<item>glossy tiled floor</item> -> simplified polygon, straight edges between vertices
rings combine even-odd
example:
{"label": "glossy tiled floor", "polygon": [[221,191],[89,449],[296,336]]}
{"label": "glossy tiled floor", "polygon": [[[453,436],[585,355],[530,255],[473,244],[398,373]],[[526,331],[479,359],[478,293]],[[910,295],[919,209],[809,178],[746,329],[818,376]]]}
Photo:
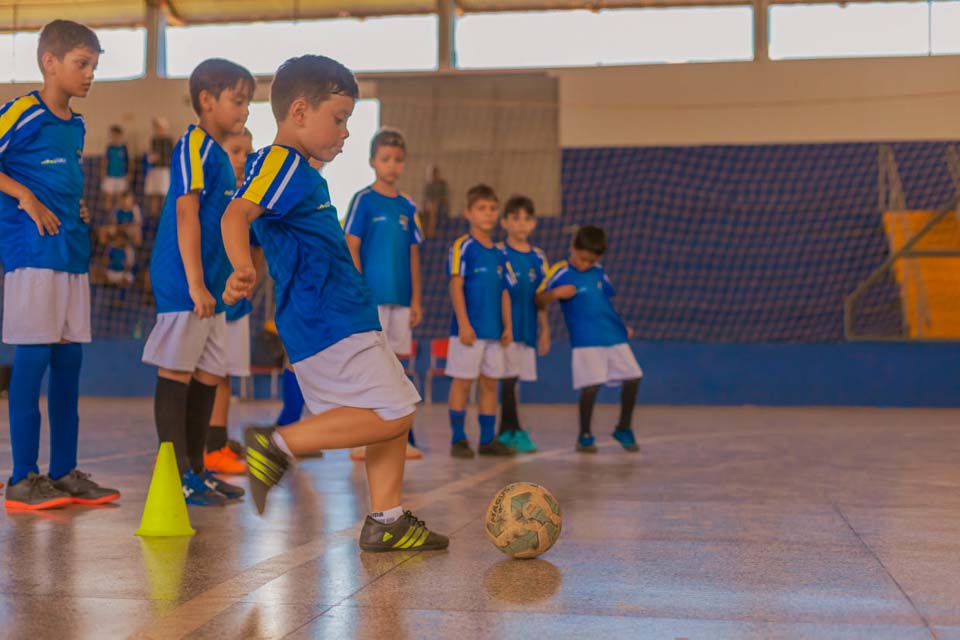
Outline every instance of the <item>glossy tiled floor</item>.
{"label": "glossy tiled floor", "polygon": [[[366,503],[362,471],[342,451],[304,462],[288,484],[274,492],[265,518],[255,516],[248,504],[190,512],[198,534],[192,538],[143,540],[134,536],[148,484],[154,444],[150,401],[85,399],[82,403],[81,467],[125,492],[119,506],[0,516],[0,636],[15,638],[457,638],[779,638],[960,639],[960,411],[843,409],[639,408],[636,423],[643,453],[630,456],[604,435],[598,456],[573,454],[575,411],[571,406],[527,407],[523,413],[544,452],[511,460],[454,461],[448,457],[444,407],[428,407],[419,414],[417,432],[429,451],[425,460],[409,464],[406,505],[453,539],[449,552],[360,555],[354,542]],[[554,491],[565,511],[561,541],[540,560],[510,561],[485,540],[481,524],[487,502],[498,487],[519,479],[539,482]],[[271,402],[233,405],[234,424],[268,420],[278,407]],[[597,434],[614,421],[615,407],[600,408]],[[9,467],[4,404],[0,462]]]}

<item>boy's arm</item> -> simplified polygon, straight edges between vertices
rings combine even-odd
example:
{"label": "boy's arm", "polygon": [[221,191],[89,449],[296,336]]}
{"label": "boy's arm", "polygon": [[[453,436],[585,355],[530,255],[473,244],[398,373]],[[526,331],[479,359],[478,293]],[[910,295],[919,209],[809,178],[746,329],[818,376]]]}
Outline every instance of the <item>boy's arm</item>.
{"label": "boy's arm", "polygon": [[40,235],[58,235],[61,223],[60,219],[51,211],[25,186],[4,173],[0,172],[0,191],[19,201],[19,208],[26,212],[36,225]]}
{"label": "boy's arm", "polygon": [[464,278],[460,275],[452,275],[450,278],[449,289],[454,312],[457,318],[460,342],[468,346],[473,345],[476,340],[476,334],[470,322],[466,306],[466,302],[464,292]]}
{"label": "boy's arm", "polygon": [[423,318],[422,305],[422,289],[421,272],[420,249],[418,244],[412,244],[410,247],[410,262],[412,291],[411,300],[411,313],[410,322],[411,328],[417,327],[421,322]]}
{"label": "boy's arm", "polygon": [[501,343],[505,346],[513,342],[511,300],[509,290],[504,288],[501,293],[501,312],[504,329],[501,338]]}
{"label": "boy's arm", "polygon": [[546,308],[541,308],[537,310],[538,329],[538,355],[544,356],[549,353],[551,346],[551,332],[548,313]]}
{"label": "boy's arm", "polygon": [[251,295],[257,281],[257,272],[251,251],[250,240],[250,224],[263,213],[264,208],[246,199],[236,198],[230,202],[221,220],[221,231],[227,256],[234,270],[228,279],[223,295],[224,302],[231,305]]}
{"label": "boy's arm", "polygon": [[350,253],[357,271],[363,272],[360,253],[362,242],[361,238],[355,235],[346,232],[345,236]]}
{"label": "boy's arm", "polygon": [[188,283],[189,294],[195,306],[194,311],[201,318],[213,317],[216,302],[205,286],[201,252],[201,231],[199,217],[200,200],[198,191],[192,191],[177,198],[176,203],[177,235],[178,245]]}

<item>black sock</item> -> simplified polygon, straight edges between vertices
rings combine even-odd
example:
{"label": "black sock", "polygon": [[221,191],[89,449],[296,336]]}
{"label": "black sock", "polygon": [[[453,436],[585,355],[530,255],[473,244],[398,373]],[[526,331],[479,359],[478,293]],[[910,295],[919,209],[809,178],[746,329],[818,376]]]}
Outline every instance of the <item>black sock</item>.
{"label": "black sock", "polygon": [[586,435],[591,433],[591,429],[592,415],[597,395],[600,389],[600,384],[594,386],[586,387],[582,389],[579,401],[580,425],[580,436]]}
{"label": "black sock", "polygon": [[500,383],[501,399],[501,411],[500,434],[518,431],[520,428],[519,423],[516,392],[516,388],[518,381],[517,377],[501,379]]}
{"label": "black sock", "polygon": [[632,415],[636,402],[637,392],[641,379],[637,379],[627,380],[622,383],[621,398],[621,407],[620,418],[616,430],[631,430]]}
{"label": "black sock", "polygon": [[219,450],[227,446],[228,435],[226,426],[220,426],[210,425],[209,428],[206,439],[206,450],[211,453]]}
{"label": "black sock", "polygon": [[191,379],[188,389],[187,398],[186,425],[186,433],[187,455],[190,466],[195,473],[202,473],[204,469],[204,463],[203,459],[210,419],[212,414],[216,391],[216,386],[204,384],[195,379]]}
{"label": "black sock", "polygon": [[154,411],[157,433],[159,442],[172,442],[179,469],[181,476],[187,469],[186,422],[188,385],[174,380],[158,377],[156,386]]}

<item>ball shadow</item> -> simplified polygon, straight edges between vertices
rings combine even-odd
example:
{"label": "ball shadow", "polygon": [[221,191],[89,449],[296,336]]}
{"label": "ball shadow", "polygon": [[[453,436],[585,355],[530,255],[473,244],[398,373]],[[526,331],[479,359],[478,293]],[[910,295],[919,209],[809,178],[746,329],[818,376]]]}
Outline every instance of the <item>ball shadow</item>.
{"label": "ball shadow", "polygon": [[484,586],[487,593],[491,598],[515,604],[530,604],[549,599],[557,593],[563,581],[563,574],[557,567],[548,561],[539,558],[530,560],[509,559],[498,562],[487,570],[484,577]]}

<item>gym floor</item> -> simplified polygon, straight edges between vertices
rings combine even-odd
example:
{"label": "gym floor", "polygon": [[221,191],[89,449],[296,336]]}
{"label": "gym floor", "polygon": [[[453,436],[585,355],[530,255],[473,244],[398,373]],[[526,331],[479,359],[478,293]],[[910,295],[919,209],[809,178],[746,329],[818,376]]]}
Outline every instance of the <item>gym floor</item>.
{"label": "gym floor", "polygon": [[[642,453],[625,453],[608,435],[617,407],[600,406],[595,422],[601,452],[592,456],[574,453],[576,409],[568,405],[523,406],[522,415],[542,453],[510,459],[451,460],[445,406],[427,406],[418,414],[416,431],[427,457],[408,464],[405,506],[452,539],[448,552],[361,555],[355,541],[367,504],[363,472],[342,450],[302,462],[286,483],[271,493],[266,516],[257,517],[248,501],[223,508],[190,508],[195,537],[144,540],[135,536],[150,479],[155,449],[151,401],[84,398],[81,402],[81,468],[124,493],[118,505],[34,513],[3,513],[0,529],[0,636],[7,638],[458,638],[783,638],[960,638],[960,411],[837,408],[639,407],[635,422]],[[557,496],[564,511],[563,533],[555,547],[538,560],[510,561],[485,539],[482,523],[488,501],[499,487],[519,479],[543,484]],[[277,414],[276,402],[234,403],[232,423],[267,422]],[[10,459],[7,425],[1,425],[0,457],[7,472]],[[471,415],[467,432],[475,444],[477,429]]]}

